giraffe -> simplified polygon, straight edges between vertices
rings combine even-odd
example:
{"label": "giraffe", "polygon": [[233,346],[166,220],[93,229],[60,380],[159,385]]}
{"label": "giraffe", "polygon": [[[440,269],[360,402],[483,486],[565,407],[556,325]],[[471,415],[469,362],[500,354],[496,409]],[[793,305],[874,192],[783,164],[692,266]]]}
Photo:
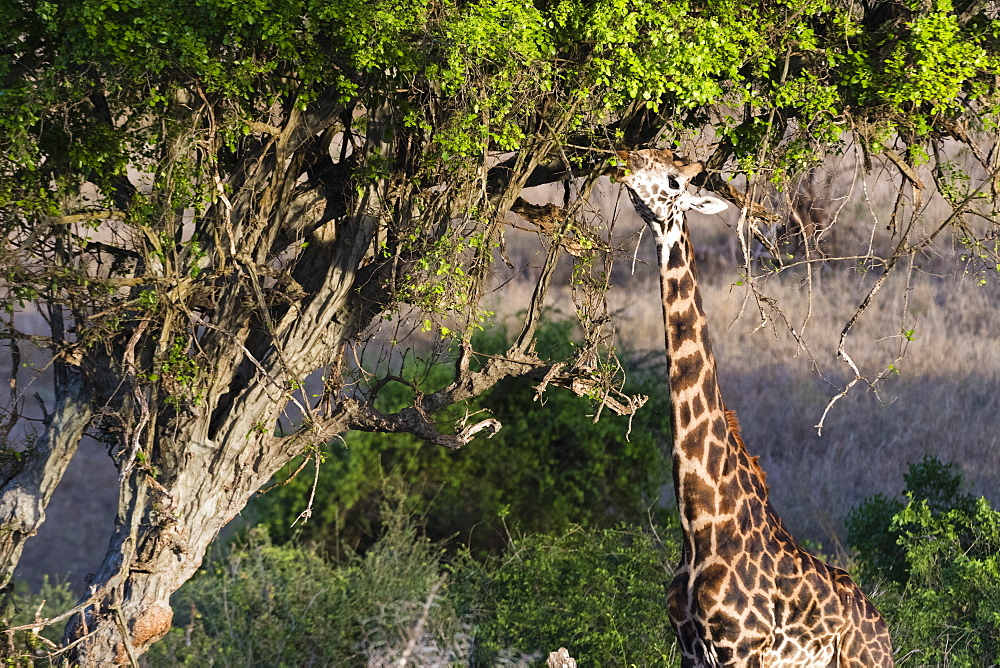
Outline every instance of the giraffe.
{"label": "giraffe", "polygon": [[806,552],[794,541],[770,503],[763,470],[745,448],[734,413],[725,409],[717,379],[717,372],[699,290],[685,215],[688,210],[709,214],[724,210],[728,204],[714,197],[699,197],[686,192],[687,184],[704,169],[702,163],[690,162],[662,148],[617,153],[626,166],[611,171],[626,187],[636,209],[656,238],[672,409],[674,486],[683,534],[683,556],[667,594],[669,614],[680,642],[683,667],[747,666],[762,667],[869,668],[894,666],[887,624],[845,571],[828,565]]}

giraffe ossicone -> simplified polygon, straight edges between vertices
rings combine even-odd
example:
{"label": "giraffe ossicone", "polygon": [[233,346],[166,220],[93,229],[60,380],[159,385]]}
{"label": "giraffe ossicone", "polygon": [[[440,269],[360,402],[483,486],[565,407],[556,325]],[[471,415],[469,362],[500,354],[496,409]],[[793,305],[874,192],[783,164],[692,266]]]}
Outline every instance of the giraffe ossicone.
{"label": "giraffe ossicone", "polygon": [[686,189],[704,165],[688,161],[664,148],[618,153],[625,166],[611,170],[627,188],[636,209],[656,237],[672,412],[672,450],[674,486],[683,535],[683,557],[668,591],[667,605],[682,651],[682,667],[855,668],[887,668],[894,665],[887,624],[847,573],[813,557],[795,542],[770,503],[764,472],[742,441],[735,415],[726,410],[722,398],[685,219],[686,211],[717,213],[728,206],[718,198],[693,196]]}

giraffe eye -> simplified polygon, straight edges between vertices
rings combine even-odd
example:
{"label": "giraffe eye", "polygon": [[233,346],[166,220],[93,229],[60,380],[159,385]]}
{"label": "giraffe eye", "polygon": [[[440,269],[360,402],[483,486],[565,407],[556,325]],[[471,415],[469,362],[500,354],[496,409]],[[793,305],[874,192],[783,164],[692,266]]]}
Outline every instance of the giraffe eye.
{"label": "giraffe eye", "polygon": [[674,176],[668,176],[668,185],[670,189],[675,190],[681,189],[679,183]]}

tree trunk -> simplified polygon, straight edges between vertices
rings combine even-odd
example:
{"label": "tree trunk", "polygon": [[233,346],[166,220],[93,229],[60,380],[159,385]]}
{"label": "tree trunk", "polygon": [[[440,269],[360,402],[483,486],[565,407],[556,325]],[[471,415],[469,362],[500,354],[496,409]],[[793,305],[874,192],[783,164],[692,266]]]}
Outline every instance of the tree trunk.
{"label": "tree trunk", "polygon": [[216,443],[206,438],[200,425],[194,424],[177,434],[172,445],[183,460],[171,481],[161,484],[137,466],[123,483],[117,528],[107,555],[93,583],[103,593],[99,602],[85,614],[72,620],[67,629],[67,642],[86,637],[73,651],[72,661],[87,667],[130,663],[170,629],[172,614],[169,598],[199,568],[206,550],[223,526],[243,508],[251,495],[296,453],[287,442],[251,431],[244,438],[227,437]]}
{"label": "tree trunk", "polygon": [[[203,389],[203,403],[152,417],[148,467],[137,461],[122,482],[115,535],[92,585],[101,597],[85,615],[78,615],[67,625],[66,642],[84,639],[73,647],[72,662],[87,666],[129,664],[169,630],[172,616],[168,598],[197,570],[210,543],[259,488],[309,444],[327,441],[346,426],[342,415],[302,414],[303,424],[293,436],[274,436],[278,419],[291,403],[306,407],[309,401],[294,399],[290,388],[303,387],[306,376],[317,368],[336,363],[347,337],[355,335],[376,302],[371,290],[379,285],[372,272],[347,269],[360,266],[375,234],[375,223],[362,213],[351,222],[341,221],[338,232],[354,231],[354,240],[327,250],[325,272],[310,279],[319,288],[273,324],[273,332],[258,333],[258,345],[253,344],[245,302],[256,297],[245,281],[221,300],[213,320],[220,325],[204,329],[200,345],[216,364]],[[359,273],[366,284],[358,285]]]}

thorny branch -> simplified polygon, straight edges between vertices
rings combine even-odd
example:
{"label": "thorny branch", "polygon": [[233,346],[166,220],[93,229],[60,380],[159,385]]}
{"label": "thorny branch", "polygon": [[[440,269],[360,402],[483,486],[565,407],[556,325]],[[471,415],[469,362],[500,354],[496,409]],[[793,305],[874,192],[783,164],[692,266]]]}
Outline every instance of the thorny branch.
{"label": "thorny branch", "polygon": [[[878,270],[878,276],[841,331],[836,354],[850,371],[851,377],[826,404],[816,428],[821,433],[830,410],[861,381],[877,392],[878,382],[889,374],[883,370],[871,377],[861,369],[848,350],[848,338],[870,307],[901,259],[909,258],[908,276],[917,268],[916,257],[920,254],[932,254],[933,245],[945,230],[964,230],[963,234],[974,239],[997,235],[996,201],[991,215],[978,211],[975,204],[985,202],[983,193],[994,185],[1000,173],[1000,165],[984,171],[980,168],[989,164],[982,148],[966,133],[959,139],[968,145],[977,162],[967,165],[979,185],[968,187],[960,197],[942,195],[956,189],[956,185],[942,182],[942,164],[956,158],[936,150],[934,164],[920,168],[910,165],[892,148],[883,151],[887,163],[896,168],[902,179],[892,196],[893,205],[887,230],[891,235],[883,240],[876,210],[871,208],[871,223],[868,252],[862,254],[829,252],[837,218],[813,220],[794,210],[795,198],[784,195],[789,220],[795,220],[801,251],[782,255],[773,240],[764,240],[754,233],[759,245],[755,246],[743,232],[744,228],[756,229],[752,221],[765,221],[772,230],[781,231],[781,208],[767,203],[773,196],[767,188],[749,184],[744,193],[710,174],[706,182],[708,186],[740,206],[740,218],[736,226],[742,251],[745,290],[744,308],[750,298],[756,302],[761,319],[758,328],[779,320],[801,350],[809,356],[818,372],[818,365],[806,342],[802,328],[796,328],[775,300],[766,296],[761,281],[772,274],[805,268],[805,285],[812,292],[815,269],[824,270],[838,264],[850,263],[867,271]],[[810,191],[804,196],[800,190],[794,197],[804,197],[810,214],[815,211],[826,212],[825,196]],[[863,182],[866,199],[871,203],[886,201],[884,182],[877,194],[869,192],[867,180]],[[929,199],[925,198],[928,171],[937,187]],[[974,231],[968,219],[977,215],[985,225]],[[780,243],[784,249],[796,241],[790,232]],[[886,367],[891,370],[906,352],[902,344],[895,361]],[[934,222],[935,213],[944,203],[948,210]],[[913,189],[910,199],[904,197],[907,184]],[[893,244],[885,252],[878,248]],[[906,214],[905,224],[897,222]],[[856,153],[863,150],[861,146],[855,146]],[[808,322],[808,311],[802,323]]]}

